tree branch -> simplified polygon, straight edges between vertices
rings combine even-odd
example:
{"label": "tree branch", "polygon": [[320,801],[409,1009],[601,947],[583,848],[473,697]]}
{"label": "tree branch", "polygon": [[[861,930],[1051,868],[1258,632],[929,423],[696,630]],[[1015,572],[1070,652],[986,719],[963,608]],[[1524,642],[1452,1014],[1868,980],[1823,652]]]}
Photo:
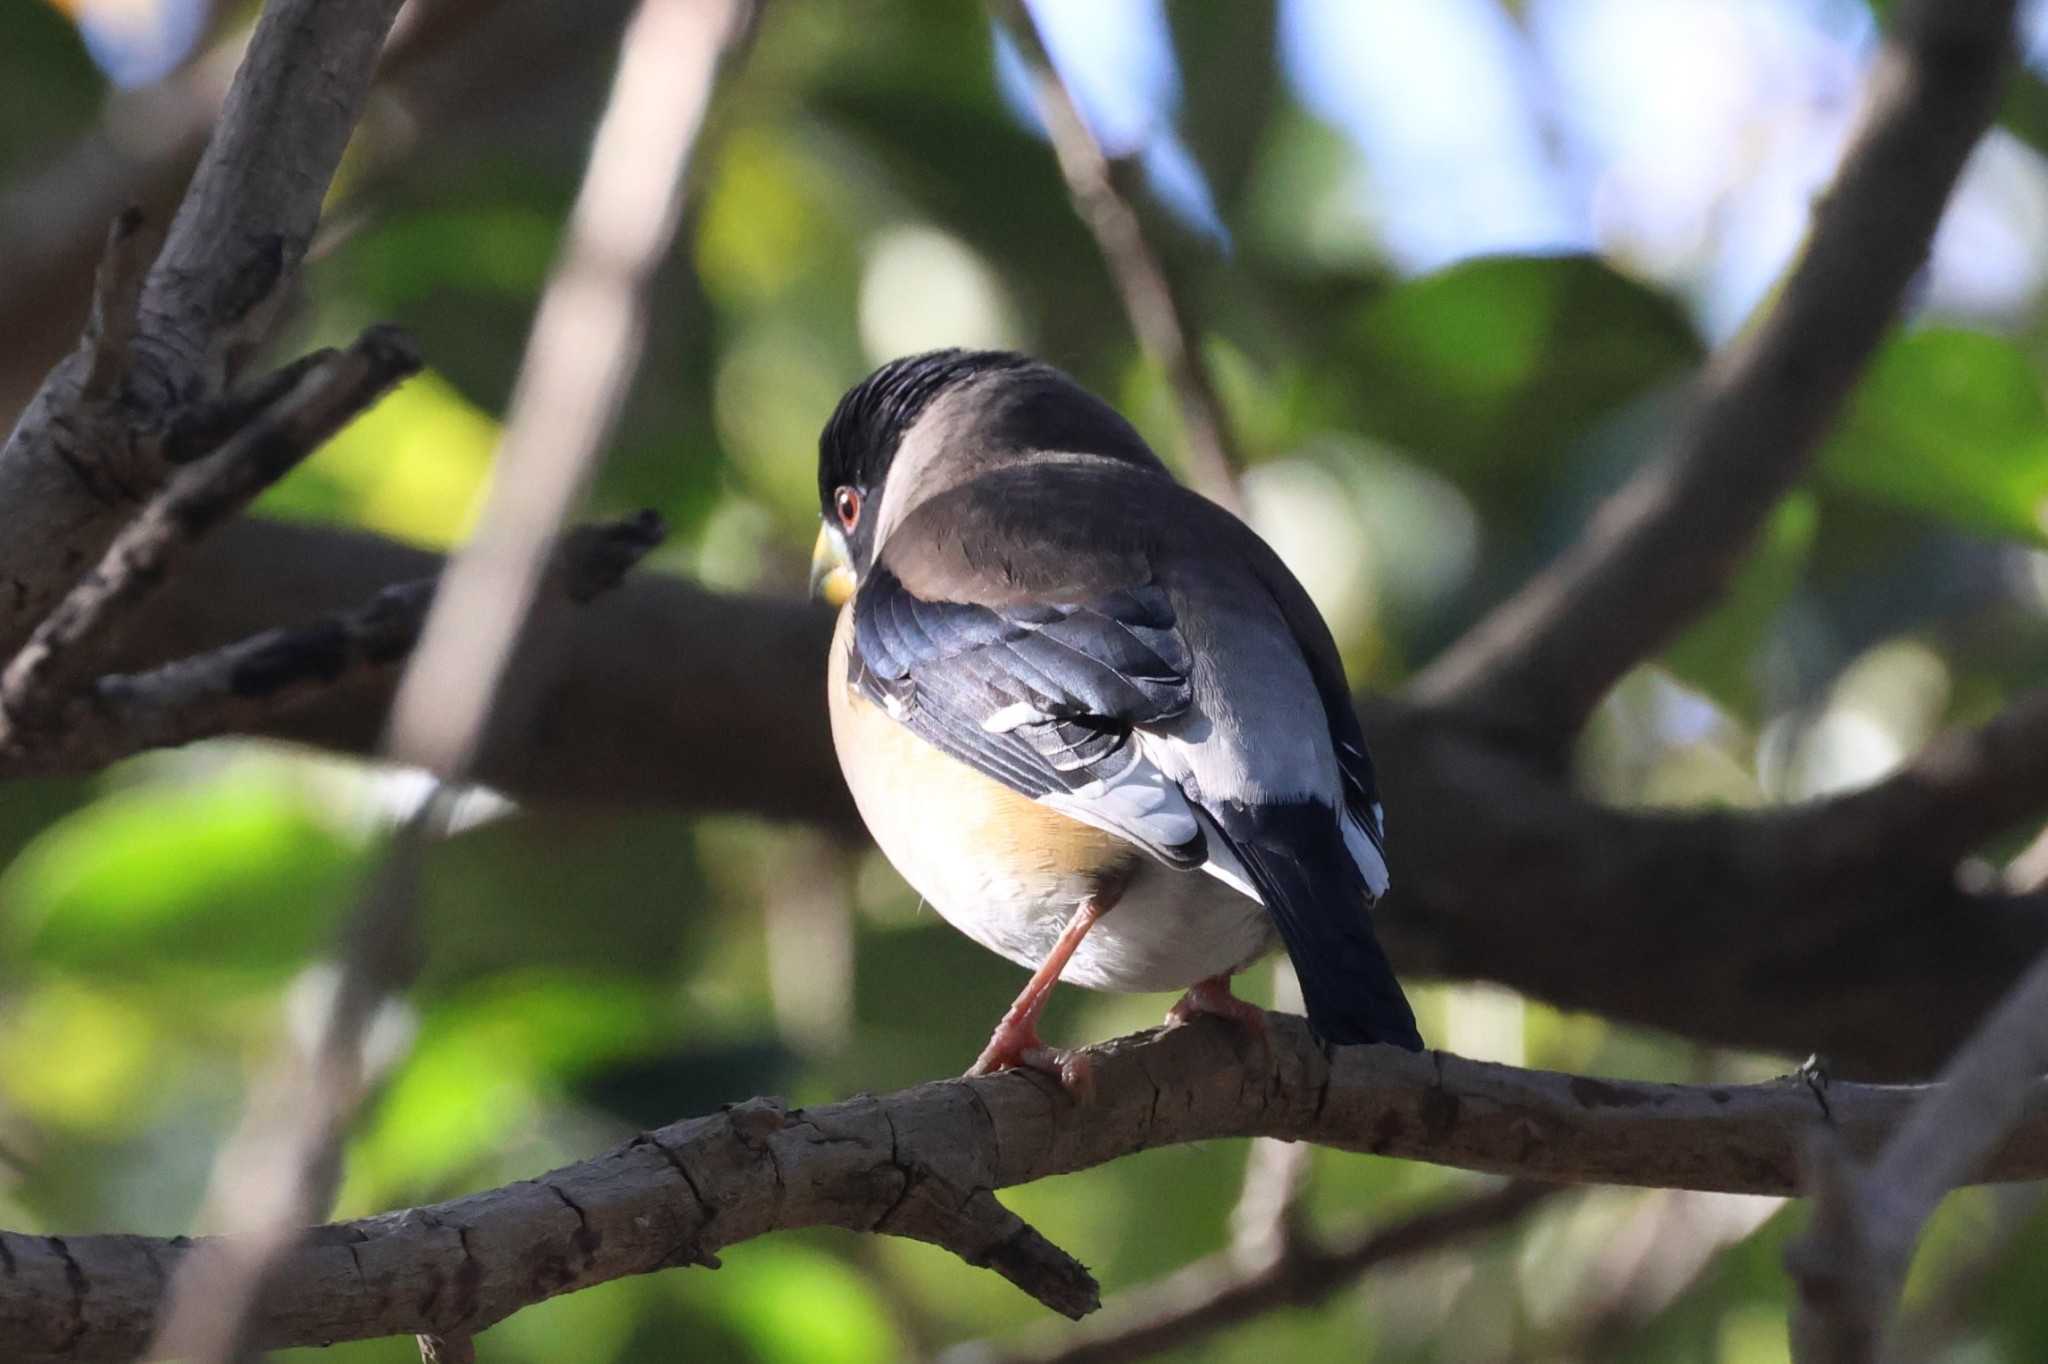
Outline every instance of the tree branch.
{"label": "tree branch", "polygon": [[[1686,1086],[1589,1079],[1380,1047],[1340,1047],[1327,1059],[1298,1018],[1271,1015],[1269,1049],[1216,1020],[1094,1048],[1097,1096],[1080,1106],[1031,1073],[933,1083],[795,1112],[765,1099],[647,1133],[604,1155],[503,1189],[318,1230],[289,1257],[255,1335],[266,1347],[404,1333],[471,1334],[533,1302],[629,1274],[714,1261],[716,1250],[777,1230],[824,1225],[928,1238],[994,1266],[1061,1311],[1080,1306],[1069,1262],[1010,1222],[1006,1241],[980,1201],[992,1190],[1091,1167],[1158,1145],[1264,1135],[1550,1182],[1599,1182],[1780,1194],[1796,1190],[1801,1141],[1824,1120],[1854,1153],[1877,1150],[1927,1091],[1840,1083],[1828,1089],[1826,1115],[1802,1077],[1748,1086]],[[0,1236],[10,1272],[0,1276],[0,1353],[21,1360],[106,1360],[131,1356],[144,1339],[164,1280],[196,1244],[126,1236],[38,1237]],[[2023,1119],[1974,1177],[1996,1181],[2048,1176],[2048,1084],[2022,1087]]]}
{"label": "tree branch", "polygon": [[181,471],[113,541],[98,566],[69,591],[0,674],[0,749],[30,746],[53,730],[52,716],[99,668],[111,644],[142,602],[153,595],[199,539],[278,480],[421,363],[409,340],[388,329],[372,328],[347,352],[319,357],[315,363],[295,368],[296,380],[263,409],[253,414],[210,456]]}
{"label": "tree branch", "polygon": [[138,234],[115,227],[99,293],[104,314],[43,383],[0,452],[0,504],[9,508],[9,534],[0,540],[0,652],[12,652],[66,589],[82,564],[99,558],[135,507],[164,483],[173,467],[161,456],[160,437],[182,411],[220,395],[267,326],[307,247],[325,193],[369,84],[372,68],[401,0],[273,0],[263,13],[226,99],[221,118],[154,264],[142,274]]}
{"label": "tree branch", "polygon": [[1122,1364],[1162,1353],[1285,1307],[1313,1307],[1383,1265],[1417,1258],[1508,1226],[1558,1191],[1560,1186],[1513,1181],[1499,1187],[1460,1197],[1332,1243],[1303,1242],[1280,1254],[1250,1260],[1234,1249],[1191,1263],[1158,1282],[1133,1290],[1114,1301],[1102,1318],[1013,1350],[978,1341],[944,1353],[940,1364]]}
{"label": "tree branch", "polygon": [[2031,1104],[2048,1064],[2048,955],[2038,960],[1908,1114],[1871,1163],[1863,1166],[1830,1130],[1812,1133],[1805,1158],[1814,1212],[1807,1235],[1788,1249],[1786,1260],[1797,1288],[1791,1327],[1794,1358],[1805,1364],[1866,1364],[1879,1358],[1922,1227],[1951,1189],[1976,1181],[1997,1152],[2011,1147],[2007,1137],[2035,1111]]}
{"label": "tree branch", "polygon": [[1825,199],[1818,205],[1807,248],[1765,320],[1713,359],[1666,452],[1602,506],[1580,541],[1431,664],[1408,689],[1415,700],[1461,711],[1554,757],[1614,682],[1723,592],[1773,504],[1802,475],[1921,267],[1954,182],[1993,114],[2013,41],[2015,0],[1924,0],[1905,6],[1872,74],[1861,126]]}
{"label": "tree branch", "polygon": [[[42,376],[76,340],[93,277],[99,235],[104,225],[136,206],[153,222],[168,222],[220,115],[230,81],[250,39],[247,27],[240,27],[153,86],[110,93],[102,121],[50,157],[46,164],[0,190],[0,258],[10,266],[0,281],[0,414],[18,415]],[[457,43],[485,27],[495,34],[517,26],[521,42],[532,38],[532,10],[555,7],[546,0],[409,0],[377,63],[377,86],[396,99],[407,99],[422,141],[430,141],[445,121],[432,115],[419,120],[418,84],[463,91],[463,109],[475,107],[475,68],[493,66],[518,79],[522,95],[531,98],[538,74],[532,62],[514,67],[487,43]],[[578,8],[578,21],[602,40],[616,19],[616,0]],[[562,52],[561,43],[546,47],[551,59]],[[507,10],[529,23],[506,23]],[[131,135],[136,127],[147,127],[147,139]]]}
{"label": "tree branch", "polygon": [[[418,639],[439,579],[424,578],[380,588],[367,602],[144,670],[104,675],[60,707],[34,742],[15,748],[0,746],[0,769],[11,775],[92,771],[147,750],[173,747],[232,733],[255,733],[305,706],[324,700],[349,703],[379,681],[388,689]],[[616,586],[632,566],[661,542],[666,532],[660,518],[650,510],[627,519],[577,528],[564,538],[556,554],[554,591],[573,604],[585,605]]]}
{"label": "tree branch", "polygon": [[1889,843],[1928,865],[1949,866],[1991,838],[2010,830],[2041,813],[2048,790],[2048,688],[2022,694],[1985,725],[1941,735],[1898,771],[1869,788],[1813,808],[1811,835],[1818,839],[1851,836],[1866,844]]}
{"label": "tree branch", "polygon": [[1034,99],[1077,213],[1095,238],[1141,347],[1163,373],[1174,392],[1183,427],[1191,483],[1206,496],[1241,515],[1245,509],[1235,478],[1242,464],[1213,376],[1164,267],[1146,237],[1136,211],[1117,187],[1109,159],[1086,122],[1051,57],[1025,0],[988,0],[994,21],[1010,38],[1030,77]]}

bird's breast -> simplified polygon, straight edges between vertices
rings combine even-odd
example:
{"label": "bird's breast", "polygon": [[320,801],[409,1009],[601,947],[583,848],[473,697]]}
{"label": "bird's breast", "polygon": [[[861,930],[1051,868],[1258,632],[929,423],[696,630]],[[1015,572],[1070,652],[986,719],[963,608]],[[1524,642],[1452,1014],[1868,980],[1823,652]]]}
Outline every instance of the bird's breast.
{"label": "bird's breast", "polygon": [[1211,877],[1167,868],[1124,839],[1059,813],[998,783],[930,745],[869,701],[849,681],[852,607],[842,608],[830,658],[828,693],[835,748],[858,808],[878,846],[914,889],[957,929],[1011,960],[1033,969],[1042,961],[1077,906],[1086,896],[1116,890],[1117,906],[1090,932],[1061,978],[1091,988],[1128,991],[1178,990],[1202,978],[1234,970],[1271,947],[1272,929],[1263,908]]}

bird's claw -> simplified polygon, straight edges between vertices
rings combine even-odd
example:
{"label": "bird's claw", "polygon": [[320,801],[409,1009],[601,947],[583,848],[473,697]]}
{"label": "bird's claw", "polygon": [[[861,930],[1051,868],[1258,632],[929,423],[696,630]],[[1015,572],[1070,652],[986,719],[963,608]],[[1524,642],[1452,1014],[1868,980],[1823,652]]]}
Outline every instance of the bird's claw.
{"label": "bird's claw", "polygon": [[1046,1045],[1038,1039],[1034,1029],[1010,1029],[999,1025],[987,1046],[965,1074],[969,1077],[985,1076],[1012,1069],[1030,1069],[1052,1076],[1075,1101],[1085,1103],[1093,1099],[1095,1090],[1092,1063],[1083,1052]]}
{"label": "bird's claw", "polygon": [[1271,1040],[1265,1011],[1256,1005],[1236,997],[1230,990],[1228,977],[1215,977],[1198,982],[1190,987],[1165,1016],[1165,1026],[1170,1029],[1182,1026],[1205,1014],[1217,1016],[1236,1022],[1264,1048],[1270,1051]]}

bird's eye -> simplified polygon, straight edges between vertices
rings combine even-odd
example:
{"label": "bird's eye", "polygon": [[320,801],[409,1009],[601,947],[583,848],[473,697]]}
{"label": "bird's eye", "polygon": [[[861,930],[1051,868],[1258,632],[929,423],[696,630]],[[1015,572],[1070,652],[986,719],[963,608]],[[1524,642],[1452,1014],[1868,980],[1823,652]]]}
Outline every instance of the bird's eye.
{"label": "bird's eye", "polygon": [[862,502],[860,492],[851,486],[841,486],[835,490],[834,499],[835,513],[844,530],[851,532],[858,523]]}

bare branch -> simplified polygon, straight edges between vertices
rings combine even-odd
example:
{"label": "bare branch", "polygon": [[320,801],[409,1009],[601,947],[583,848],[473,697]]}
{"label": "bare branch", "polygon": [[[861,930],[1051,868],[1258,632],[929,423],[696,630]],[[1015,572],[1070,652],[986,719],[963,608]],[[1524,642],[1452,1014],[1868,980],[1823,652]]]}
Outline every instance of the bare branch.
{"label": "bare branch", "polygon": [[[142,671],[104,675],[61,705],[30,741],[0,746],[0,777],[94,770],[146,750],[178,746],[226,734],[256,732],[294,709],[325,698],[362,698],[365,686],[391,682],[418,639],[439,580],[426,578],[382,588],[367,602]],[[650,511],[623,520],[578,528],[562,539],[551,572],[564,599],[582,605],[611,589],[666,533],[659,517]]]}
{"label": "bare branch", "polygon": [[1792,1320],[1793,1355],[1803,1364],[1864,1364],[1879,1357],[1921,1229],[1950,1190],[1976,1181],[2028,1115],[2048,1062],[2048,956],[2041,957],[1968,1042],[1868,1165],[1860,1164],[1832,1131],[1814,1133],[1805,1161],[1815,1210],[1807,1234],[1787,1250],[1787,1263],[1798,1289]]}
{"label": "bare branch", "polygon": [[1025,0],[988,0],[993,19],[1012,40],[1030,76],[1034,97],[1077,213],[1094,236],[1141,346],[1174,389],[1186,441],[1190,481],[1206,496],[1239,514],[1245,510],[1235,477],[1242,464],[1212,373],[1161,261],[1146,238],[1137,213],[1117,187],[1109,159],[1087,124],[1046,48]]}
{"label": "bare branch", "polygon": [[0,652],[12,652],[70,584],[80,565],[99,558],[132,511],[170,477],[157,438],[183,409],[220,395],[265,329],[310,240],[325,192],[367,90],[371,69],[401,0],[275,0],[265,8],[226,99],[221,118],[153,266],[136,287],[144,236],[116,228],[102,274],[102,314],[72,355],[51,371],[0,452],[0,504],[9,508],[9,534],[0,541]]}
{"label": "bare branch", "polygon": [[142,210],[132,206],[117,215],[110,229],[95,284],[85,343],[88,360],[80,391],[86,401],[101,401],[110,396],[131,365],[130,346],[138,323],[143,285],[162,239],[149,230]]}
{"label": "bare branch", "polygon": [[[241,27],[152,87],[110,92],[102,122],[50,157],[47,163],[0,191],[0,256],[9,266],[0,284],[0,421],[19,413],[41,377],[76,340],[92,283],[99,233],[127,207],[138,206],[155,223],[169,222],[223,106],[232,75],[242,59],[251,34]],[[419,114],[422,68],[435,68],[423,78],[438,89],[461,88],[463,110],[475,106],[476,81],[451,78],[451,67],[512,68],[485,44],[457,43],[482,27],[504,30],[503,13],[516,10],[530,31],[535,8],[555,8],[546,0],[409,0],[377,64],[378,87],[408,101],[408,114]],[[616,0],[578,7],[578,21],[597,41],[607,40],[620,7]],[[523,96],[531,98],[539,73],[529,61],[515,72]],[[424,141],[445,122],[431,108],[419,128]],[[374,156],[356,164],[356,184],[379,165]],[[547,49],[552,58],[563,50],[558,42]],[[147,127],[147,138],[132,136],[137,127]]]}
{"label": "bare branch", "polygon": [[[1603,1182],[1787,1195],[1797,1190],[1800,1143],[1824,1118],[1804,1079],[1732,1087],[1647,1084],[1554,1074],[1382,1047],[1339,1047],[1327,1058],[1298,1018],[1270,1015],[1270,1051],[1215,1019],[1093,1048],[1097,1097],[1080,1106],[1031,1073],[939,1082],[795,1112],[763,1099],[645,1134],[613,1152],[504,1189],[319,1230],[286,1259],[263,1306],[256,1341],[267,1346],[401,1334],[473,1333],[535,1301],[629,1274],[711,1261],[718,1249],[777,1230],[816,1225],[929,1235],[931,1223],[892,1221],[906,1201],[943,1210],[953,1191],[997,1190],[1176,1143],[1263,1135],[1550,1182]],[[64,1348],[75,1362],[129,1357],[141,1344],[163,1276],[194,1252],[187,1243],[124,1236],[48,1238],[6,1234],[0,1241],[14,1272],[0,1278],[0,1355],[34,1362]],[[1928,1092],[1923,1088],[1836,1084],[1827,1091],[1829,1122],[1852,1153],[1876,1151]],[[2048,1176],[2048,1083],[2022,1085],[2023,1119],[1973,1178],[2005,1180]],[[1066,1306],[1065,1291],[1019,1273],[1034,1290]],[[445,1285],[431,1297],[412,1290],[422,1282]]]}
{"label": "bare branch", "polygon": [[1612,684],[1724,590],[1772,506],[1802,473],[1892,319],[1912,278],[1923,262],[1952,186],[1992,115],[2012,46],[2015,0],[1924,0],[1901,8],[1898,22],[1872,73],[1862,123],[1827,197],[1818,205],[1807,248],[1766,319],[1715,358],[1666,452],[1600,508],[1581,540],[1420,674],[1409,690],[1416,700],[1459,710],[1552,753],[1559,752]]}
{"label": "bare branch", "polygon": [[141,602],[153,595],[200,538],[278,480],[396,382],[417,370],[420,362],[409,341],[389,329],[373,328],[346,352],[324,358],[210,456],[182,471],[115,539],[98,565],[68,593],[0,674],[0,749],[33,743],[37,731],[48,732],[51,714],[98,670],[110,644]]}
{"label": "bare branch", "polygon": [[1007,1350],[980,1341],[945,1352],[940,1364],[1120,1364],[1156,1355],[1283,1308],[1312,1306],[1354,1285],[1365,1274],[1391,1263],[1412,1260],[1503,1228],[1560,1190],[1559,1186],[1515,1182],[1452,1200],[1328,1245],[1306,1242],[1283,1254],[1248,1260],[1241,1247],[1194,1262],[1159,1281],[1120,1296],[1103,1316],[1079,1329],[1046,1335],[1040,1343]]}

